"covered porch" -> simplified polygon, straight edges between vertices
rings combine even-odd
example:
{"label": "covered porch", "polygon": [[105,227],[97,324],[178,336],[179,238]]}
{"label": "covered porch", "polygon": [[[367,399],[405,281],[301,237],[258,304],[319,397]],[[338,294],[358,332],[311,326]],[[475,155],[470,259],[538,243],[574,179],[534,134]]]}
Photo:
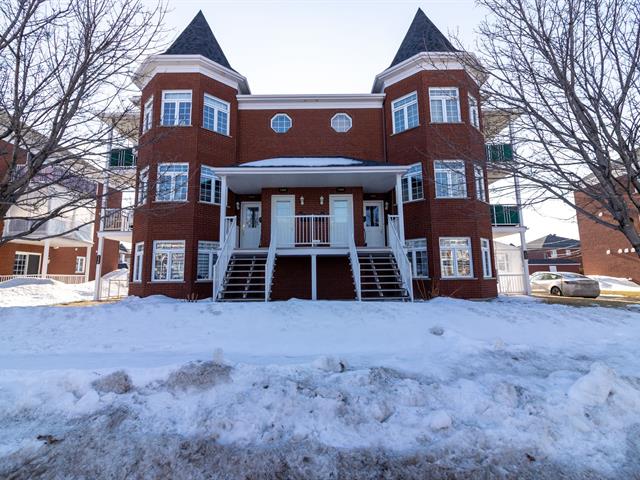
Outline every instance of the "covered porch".
{"label": "covered porch", "polygon": [[360,301],[363,291],[359,256],[366,251],[392,254],[399,270],[408,268],[402,275],[406,282],[406,289],[411,289],[410,272],[404,249],[404,222],[401,202],[395,201],[402,196],[402,175],[408,167],[347,159],[272,159],[268,161],[254,162],[236,167],[220,168],[215,171],[221,181],[221,205],[227,205],[227,211],[221,208],[220,231],[220,252],[214,274],[214,298],[219,300],[229,282],[229,265],[233,255],[249,254],[264,255],[264,277],[263,281],[264,299],[269,301],[277,257],[308,257],[311,289],[310,298],[318,299],[318,284],[324,280],[318,276],[317,256],[348,257],[354,286],[354,297]]}

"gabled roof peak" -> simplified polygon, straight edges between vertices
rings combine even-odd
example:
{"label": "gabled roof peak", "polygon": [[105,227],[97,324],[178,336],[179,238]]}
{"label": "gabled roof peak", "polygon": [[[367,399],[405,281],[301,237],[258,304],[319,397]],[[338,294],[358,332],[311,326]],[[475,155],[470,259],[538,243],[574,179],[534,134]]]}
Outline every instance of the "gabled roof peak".
{"label": "gabled roof peak", "polygon": [[390,68],[422,52],[456,52],[458,51],[445,36],[433,23],[419,7],[413,20],[390,66]]}
{"label": "gabled roof peak", "polygon": [[215,37],[201,9],[190,23],[178,37],[164,54],[167,55],[201,55],[213,61],[226,68],[233,70]]}

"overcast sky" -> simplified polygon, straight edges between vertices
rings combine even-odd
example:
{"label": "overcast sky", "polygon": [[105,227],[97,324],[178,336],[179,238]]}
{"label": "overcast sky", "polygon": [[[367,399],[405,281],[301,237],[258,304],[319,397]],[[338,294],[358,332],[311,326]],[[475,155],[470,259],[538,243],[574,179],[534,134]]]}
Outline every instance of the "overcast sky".
{"label": "overcast sky", "polygon": [[[324,0],[291,1],[249,0],[220,1],[170,0],[168,5],[170,10],[165,21],[169,43],[185,28],[199,10],[203,12],[232,67],[247,78],[253,94],[281,93],[361,93],[370,91],[375,76],[390,64],[419,6],[445,35],[455,35],[471,50],[475,44],[475,29],[487,13],[471,0],[428,1]],[[550,233],[577,238],[577,227],[572,218],[574,212],[558,203],[525,211],[525,221],[528,227],[527,241]]]}

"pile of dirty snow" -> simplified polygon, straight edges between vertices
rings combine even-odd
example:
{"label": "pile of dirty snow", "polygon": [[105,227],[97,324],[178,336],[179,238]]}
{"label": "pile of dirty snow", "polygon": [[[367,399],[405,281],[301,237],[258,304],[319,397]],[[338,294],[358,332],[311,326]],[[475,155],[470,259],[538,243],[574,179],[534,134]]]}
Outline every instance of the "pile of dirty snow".
{"label": "pile of dirty snow", "polygon": [[221,478],[495,478],[578,479],[635,478],[640,472],[640,314],[628,308],[576,307],[544,303],[526,297],[477,302],[441,298],[422,303],[290,302],[217,304],[207,301],[188,303],[157,296],[85,308],[4,309],[0,320],[0,424],[0,477],[210,478],[212,470]]}
{"label": "pile of dirty snow", "polygon": [[609,292],[614,293],[623,293],[640,294],[640,285],[632,281],[625,278],[612,277],[608,276],[590,275],[589,277],[598,280],[601,291],[605,293]]}

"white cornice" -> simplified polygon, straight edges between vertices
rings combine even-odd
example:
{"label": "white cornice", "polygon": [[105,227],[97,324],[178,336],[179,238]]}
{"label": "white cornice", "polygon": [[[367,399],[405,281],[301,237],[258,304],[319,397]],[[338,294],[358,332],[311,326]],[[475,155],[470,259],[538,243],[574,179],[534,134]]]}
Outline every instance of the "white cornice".
{"label": "white cornice", "polygon": [[481,70],[480,64],[475,55],[465,52],[422,52],[398,64],[385,70],[376,76],[374,82],[372,89],[374,93],[381,92],[389,86],[413,75],[421,71],[438,70],[466,70],[474,81],[480,86],[486,81],[487,74]]}
{"label": "white cornice", "polygon": [[247,166],[227,167],[217,167],[215,170],[217,175],[284,175],[294,173],[317,174],[342,173],[342,174],[359,173],[383,173],[404,174],[412,165],[400,165],[382,164],[378,166],[335,166],[313,167],[306,166],[300,167],[251,167]]}
{"label": "white cornice", "polygon": [[239,110],[271,110],[312,109],[378,109],[382,108],[385,94],[299,94],[295,95],[237,95]]}
{"label": "white cornice", "polygon": [[142,90],[156,74],[163,73],[199,73],[231,87],[243,94],[249,94],[250,90],[246,78],[234,71],[222,66],[215,62],[201,55],[153,55],[147,58],[137,70],[133,80],[136,85]]}

